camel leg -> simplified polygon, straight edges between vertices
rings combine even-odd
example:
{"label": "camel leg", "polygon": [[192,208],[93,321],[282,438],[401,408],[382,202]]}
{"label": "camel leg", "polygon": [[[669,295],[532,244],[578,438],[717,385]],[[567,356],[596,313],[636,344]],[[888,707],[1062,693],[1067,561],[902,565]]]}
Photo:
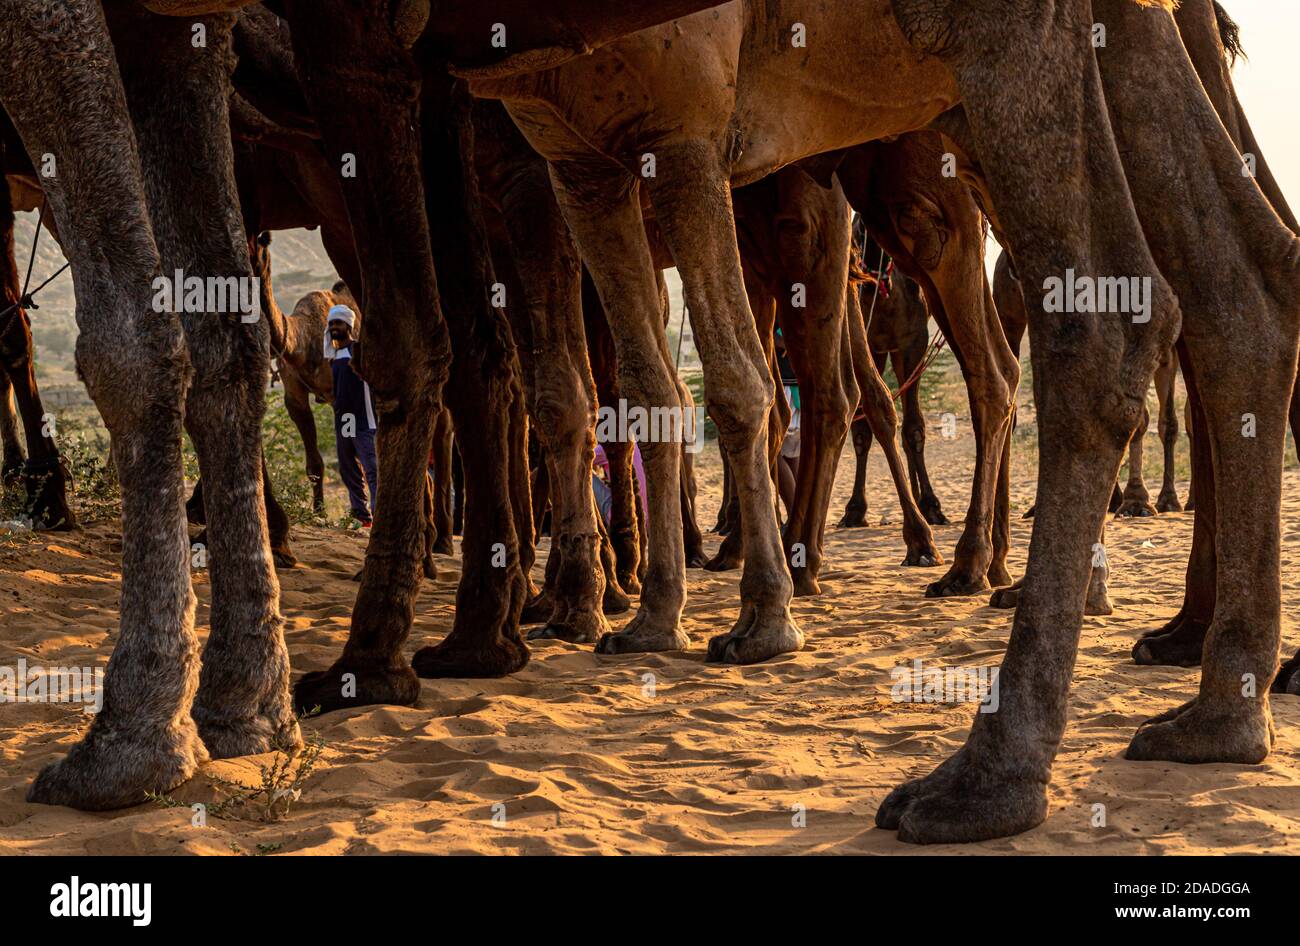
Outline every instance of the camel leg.
{"label": "camel leg", "polygon": [[[902,438],[914,495],[926,521],[932,525],[948,525],[929,478],[925,459],[926,427],[924,415],[920,402],[920,379],[903,393],[902,402],[903,411]],[[928,348],[923,336],[914,343],[893,354],[891,359],[900,383],[911,377],[924,358]]]}
{"label": "camel leg", "polygon": [[803,284],[805,309],[795,309],[789,295],[778,296],[779,319],[792,363],[799,379],[802,408],[800,454],[793,507],[789,512],[782,539],[796,597],[821,593],[817,578],[821,563],[824,526],[838,461],[859,394],[852,373],[846,318],[847,297],[857,293],[848,283],[850,239],[850,210],[837,183],[829,192],[800,171],[778,174],[780,219],[797,219],[816,237],[787,241],[784,229],[778,225],[780,281],[786,285]]}
{"label": "camel leg", "polygon": [[[896,788],[877,810],[877,825],[898,830],[900,839],[920,843],[973,841],[1015,833],[1039,824],[1047,815],[1046,785],[1066,720],[1067,695],[1078,642],[1093,546],[1102,529],[1108,495],[1159,357],[1178,331],[1178,307],[1148,252],[1124,185],[1087,27],[1092,21],[1088,0],[1070,0],[1033,10],[999,0],[980,0],[936,14],[933,2],[895,0],[894,11],[906,35],[919,50],[939,55],[956,75],[1003,231],[1010,236],[1028,303],[1040,445],[1039,492],[1029,562],[1006,654],[996,681],[997,712],[977,712],[967,743],[928,776]],[[1120,273],[1151,277],[1150,319],[1140,325],[1112,314],[1055,313],[1043,305],[1048,279],[1070,264],[1083,273]],[[1079,142],[1045,162],[1033,148],[1045,139]]]}
{"label": "camel leg", "polygon": [[[677,404],[678,396],[668,365],[659,294],[639,204],[637,183],[614,163],[559,162],[552,165],[552,179],[557,198],[593,278],[609,322],[616,349],[620,395],[649,418],[652,408],[662,409]],[[690,640],[678,624],[685,599],[685,569],[679,481],[681,444],[649,438],[641,446],[649,493],[647,568],[637,613],[624,628],[601,639],[596,648],[598,653],[621,653],[686,649]]]}
{"label": "camel leg", "polygon": [[[943,558],[934,543],[932,531],[916,503],[896,439],[897,415],[892,397],[868,346],[866,326],[859,307],[858,292],[853,292],[850,298],[848,324],[853,357],[853,365],[861,394],[861,406],[874,439],[879,441],[894,483],[903,518],[903,535],[907,550],[906,556],[901,564],[905,566],[930,567],[942,564]],[[862,463],[865,468],[871,440],[865,440]]]}
{"label": "camel leg", "polygon": [[[607,530],[615,559],[617,583],[628,594],[639,594],[641,589],[639,576],[643,538],[640,527],[640,515],[634,483],[633,443],[614,438],[602,444],[609,466],[609,485],[611,492],[611,512]],[[608,320],[590,273],[584,266],[582,281],[582,314],[589,360],[596,387],[597,402],[602,406],[616,412],[620,399],[617,375],[618,368],[614,342]]]}
{"label": "camel leg", "polygon": [[[772,398],[765,429],[766,457],[774,480],[779,473],[780,451],[792,417],[793,407],[787,402],[776,361],[774,336],[777,326],[777,300],[757,274],[745,268],[742,273],[746,295],[767,366]],[[728,571],[740,567],[744,560],[744,521],[741,510],[740,493],[733,465],[724,447],[721,451],[724,471],[724,488],[723,503],[727,526],[723,540],[714,556],[705,562],[703,567],[710,571]]]}
{"label": "camel leg", "polygon": [[[295,700],[299,708],[328,710],[376,703],[415,704],[421,685],[401,652],[410,631],[415,597],[422,579],[423,535],[420,507],[434,420],[452,356],[433,265],[427,210],[417,199],[422,187],[419,72],[387,19],[340,0],[287,0],[297,66],[307,99],[320,124],[326,152],[336,160],[351,154],[362,172],[342,180],[362,272],[363,342],[361,365],[379,415],[377,450],[382,484],[346,646],[330,669],[305,674],[296,685]],[[473,626],[483,646],[465,668],[477,675],[506,673],[526,663],[526,650],[498,634],[509,622],[512,589],[509,569],[497,570],[498,580],[471,602],[461,600],[480,561],[467,546],[454,627]],[[514,532],[504,483],[508,459],[500,454],[493,484],[500,492],[504,530],[491,532],[492,540]],[[456,181],[440,180],[429,186],[454,188]],[[501,404],[483,404],[485,410],[501,410]],[[474,431],[473,439],[488,439],[484,431]],[[485,296],[481,282],[472,295]],[[451,229],[458,220],[438,221]]]}
{"label": "camel leg", "polygon": [[1187,410],[1191,442],[1192,482],[1202,500],[1194,511],[1192,546],[1185,575],[1185,594],[1179,612],[1163,626],[1142,636],[1134,645],[1132,655],[1135,662],[1144,665],[1198,666],[1201,662],[1206,635],[1215,611],[1217,562],[1215,549],[1217,532],[1214,471],[1210,456],[1211,446],[1197,378],[1192,371],[1186,346],[1180,343],[1177,349],[1187,389]]}
{"label": "camel leg", "polygon": [[1177,373],[1177,359],[1172,351],[1157,369],[1155,378],[1159,404],[1158,413],[1158,434],[1163,450],[1163,471],[1162,486],[1156,504],[1156,510],[1161,513],[1182,511],[1176,487],[1176,452],[1179,434],[1175,389]]}
{"label": "camel leg", "polygon": [[[76,527],[75,517],[67,501],[67,486],[63,463],[54,439],[54,432],[42,404],[35,376],[32,339],[28,314],[23,308],[4,317],[0,332],[0,354],[6,386],[16,397],[18,410],[22,418],[27,448],[23,477],[27,494],[25,506],[26,514],[38,528],[66,531]],[[14,218],[7,187],[0,187],[0,297],[2,309],[18,302],[22,287],[14,256]]]}
{"label": "camel leg", "polygon": [[[203,472],[211,601],[209,633],[192,714],[208,753],[217,758],[254,754],[301,744],[289,688],[289,664],[271,552],[287,550],[288,519],[270,494],[270,482],[262,455],[261,428],[270,369],[269,331],[264,320],[246,322],[239,311],[183,313],[181,320],[195,375],[185,401],[185,423]],[[250,278],[251,267],[244,233],[212,225],[210,216],[194,213],[194,206],[211,208],[217,219],[238,219],[228,112],[234,16],[205,16],[209,55],[194,56],[191,21],[114,9],[110,24],[139,146],[150,214],[164,272]],[[177,128],[177,116],[185,116],[188,124]]]}
{"label": "camel leg", "polygon": [[322,517],[325,513],[324,489],[323,485],[325,465],[319,446],[315,418],[310,405],[310,392],[303,383],[286,372],[281,375],[284,385],[284,402],[288,415],[298,431],[303,444],[306,474],[312,487],[313,511]]}
{"label": "camel leg", "polygon": [[274,564],[278,567],[291,568],[297,566],[297,560],[291,548],[289,541],[291,526],[288,516],[275,497],[265,458],[261,459],[261,479],[271,551]]}
{"label": "camel leg", "polygon": [[6,373],[0,372],[0,442],[3,448],[3,463],[0,469],[0,478],[6,491],[17,487],[21,481],[25,460],[19,432],[19,421],[13,398],[13,387]]}
{"label": "camel leg", "polygon": [[854,475],[851,495],[846,504],[844,513],[838,524],[838,528],[852,528],[865,526],[868,507],[865,491],[867,460],[872,438],[870,426],[864,415],[851,420],[850,434],[854,450]]}
{"label": "camel leg", "polygon": [[[695,439],[693,443],[688,443],[682,452],[680,480],[684,550],[688,568],[702,568],[707,560],[703,547],[703,536],[699,527],[696,509],[697,505],[697,483],[694,469],[695,457],[704,445],[704,426],[701,418],[698,427],[693,427]],[[687,385],[678,377],[676,383],[684,418],[690,418],[686,423],[694,426],[697,418],[694,399]]]}
{"label": "camel leg", "polygon": [[453,555],[454,551],[452,528],[451,495],[451,460],[453,441],[450,413],[444,409],[437,413],[435,423],[432,454],[433,458],[433,522],[436,535],[433,550],[436,554]]}
{"label": "camel leg", "polygon": [[[483,287],[495,283],[487,236],[480,212],[469,95],[463,83],[443,76],[425,76],[422,107],[425,213],[430,224],[433,260],[446,290],[443,305],[455,355],[445,396],[457,434],[467,485],[461,575],[454,626],[443,643],[417,651],[411,664],[422,677],[499,676],[521,669],[529,660],[529,650],[519,634],[519,617],[529,588],[520,556],[519,515],[510,484],[512,454],[524,462],[526,438],[511,438],[510,414],[521,418],[523,390],[506,314],[491,306]],[[421,464],[429,451],[426,433]],[[579,537],[570,542],[592,541]]]}
{"label": "camel leg", "polygon": [[732,466],[740,501],[744,556],[740,616],[732,630],[709,641],[709,660],[733,663],[751,663],[802,648],[803,638],[790,613],[791,580],[784,562],[769,461],[760,434],[771,407],[771,376],[748,304],[737,249],[727,169],[714,143],[690,141],[660,149],[657,175],[648,182],[657,217],[682,275],[694,334],[704,363],[706,402]]}
{"label": "camel leg", "polygon": [[1149,493],[1145,485],[1143,470],[1143,455],[1145,438],[1150,422],[1149,409],[1144,405],[1139,421],[1129,445],[1129,478],[1123,490],[1123,500],[1115,515],[1122,517],[1147,517],[1154,516],[1156,512],[1149,499]]}
{"label": "camel leg", "polygon": [[[41,771],[29,791],[28,801],[102,810],[144,802],[145,791],[168,791],[191,777],[207,755],[189,711],[198,680],[199,648],[193,629],[195,600],[190,586],[188,544],[182,499],[182,408],[190,376],[179,319],[169,313],[153,314],[151,284],[160,271],[125,100],[100,2],[76,0],[60,5],[57,18],[43,5],[4,0],[0,4],[0,56],[11,66],[0,72],[0,98],[32,155],[59,154],[59,177],[45,181],[45,191],[74,272],[78,323],[77,360],[89,392],[109,429],[122,498],[122,582],[119,635],[105,675],[102,710],[63,760]],[[112,234],[114,252],[104,253],[105,234]]]}
{"label": "camel leg", "polygon": [[591,487],[596,403],[583,323],[581,269],[579,255],[552,193],[545,161],[536,155],[507,116],[489,113],[502,107],[497,103],[482,103],[477,133],[492,136],[478,149],[493,148],[497,159],[488,163],[496,173],[509,172],[509,186],[496,186],[510,251],[497,273],[505,286],[514,321],[525,318],[528,325],[520,327],[521,369],[529,373],[530,411],[546,459],[552,508],[550,556],[559,556],[559,567],[547,572],[553,610],[543,625],[528,632],[529,639],[551,639],[593,644],[610,630],[602,610],[607,587],[602,556],[603,539]]}

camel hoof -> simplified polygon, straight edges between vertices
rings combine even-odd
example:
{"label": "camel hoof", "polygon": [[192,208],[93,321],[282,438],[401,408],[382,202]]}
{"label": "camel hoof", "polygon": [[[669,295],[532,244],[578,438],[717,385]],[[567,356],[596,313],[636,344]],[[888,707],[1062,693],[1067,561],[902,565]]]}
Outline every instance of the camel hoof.
{"label": "camel hoof", "polygon": [[920,504],[920,510],[926,522],[931,525],[948,525],[949,521],[944,514],[937,499],[930,502]]}
{"label": "camel hoof", "polygon": [[1158,498],[1155,507],[1158,513],[1183,512],[1183,507],[1176,494],[1166,494],[1162,493]]}
{"label": "camel hoof", "polygon": [[962,761],[960,754],[924,778],[905,783],[894,789],[881,804],[876,813],[876,826],[886,830],[896,830],[900,841],[917,844],[977,842],[1022,833],[1042,823],[1047,815],[1046,779],[1014,778],[983,770]]}
{"label": "camel hoof", "polygon": [[1031,505],[1022,516],[1022,519],[1031,519],[1035,517],[1036,509],[1036,505]]}
{"label": "camel hoof", "polygon": [[1135,643],[1131,653],[1135,663],[1147,666],[1172,666],[1189,668],[1200,666],[1207,627],[1202,621],[1182,620],[1173,626],[1147,633]]}
{"label": "camel hoof", "polygon": [[1270,689],[1274,693],[1300,696],[1300,652],[1296,656],[1282,666]]}
{"label": "camel hoof", "polygon": [[810,574],[807,568],[795,568],[791,567],[793,586],[793,597],[812,597],[822,594],[822,589],[816,577]]}
{"label": "camel hoof", "polygon": [[866,508],[846,510],[836,528],[861,528],[866,526],[866,517],[867,511]]}
{"label": "camel hoof", "polygon": [[520,620],[521,624],[536,624],[546,622],[554,612],[554,602],[550,594],[544,591],[526,603],[522,610]]}
{"label": "camel hoof", "polygon": [[971,576],[951,569],[943,578],[927,586],[925,594],[926,598],[965,596],[969,596],[981,593],[990,589],[986,575]]}
{"label": "camel hoof", "polygon": [[1183,505],[1183,512],[1191,512],[1195,510],[1195,500],[1189,497],[1188,501]]}
{"label": "camel hoof", "polygon": [[61,805],[88,811],[104,811],[137,805],[146,801],[145,792],[169,792],[190,779],[208,756],[192,721],[187,716],[180,727],[161,730],[123,730],[97,718],[87,736],[72,748],[63,759],[44,768],[34,780],[27,794],[27,801],[38,804]]}
{"label": "camel hoof", "polygon": [[272,556],[274,564],[277,569],[294,569],[298,564],[298,559],[291,552],[287,550],[273,550]]}
{"label": "camel hoof", "polygon": [[1273,734],[1267,715],[1261,710],[1241,712],[1233,715],[1216,714],[1206,709],[1199,698],[1145,722],[1134,735],[1124,756],[1130,761],[1161,761],[1191,764],[1218,763],[1258,764],[1267,757],[1272,748]]}
{"label": "camel hoof", "polygon": [[326,670],[307,673],[298,682],[294,689],[294,705],[303,715],[376,704],[414,706],[419,696],[421,686],[411,667],[387,667],[374,665],[348,664],[339,661]]}
{"label": "camel hoof", "polygon": [[433,581],[438,578],[438,572],[436,564],[432,558],[428,558],[423,563],[422,570],[424,578],[428,580]]}
{"label": "camel hoof", "polygon": [[660,623],[653,623],[648,611],[640,610],[621,631],[604,634],[595,645],[594,653],[609,655],[687,650],[690,638],[675,622],[667,626]]}
{"label": "camel hoof", "polygon": [[1123,502],[1115,512],[1116,517],[1123,518],[1140,518],[1153,517],[1157,515],[1155,508],[1146,500],[1130,499]]}
{"label": "camel hoof", "polygon": [[[706,568],[709,560],[701,551],[688,556],[686,564],[688,568]],[[639,588],[636,590],[639,592]]]}
{"label": "camel hoof", "polygon": [[564,620],[558,621],[553,620],[540,627],[534,628],[527,633],[527,640],[561,640],[569,643],[588,644],[597,642],[608,629],[608,623],[600,616],[574,610],[567,615]]}
{"label": "camel hoof", "polygon": [[607,615],[615,615],[627,612],[631,607],[631,599],[619,588],[611,585],[607,585],[602,598],[602,612]]}
{"label": "camel hoof", "polygon": [[265,714],[251,717],[228,718],[208,711],[196,701],[192,711],[201,738],[211,759],[223,759],[262,754],[277,749],[286,750],[302,748],[303,742],[297,720],[288,710],[288,699],[284,703],[285,715],[279,720]]}
{"label": "camel hoof", "polygon": [[743,557],[737,554],[729,554],[720,550],[717,555],[705,562],[703,569],[713,572],[720,572],[734,570],[743,565]]}
{"label": "camel hoof", "polygon": [[1017,607],[1021,585],[1017,582],[1010,586],[996,589],[991,595],[989,601],[989,606],[998,609],[1013,609]]}
{"label": "camel hoof", "polygon": [[442,643],[417,651],[411,660],[414,674],[427,679],[450,678],[495,678],[507,676],[524,668],[530,660],[530,650],[522,640],[499,637],[489,646],[460,646],[453,644],[450,637]]}
{"label": "camel hoof", "polygon": [[750,664],[764,661],[780,655],[800,651],[804,644],[804,637],[798,627],[783,612],[777,619],[769,621],[755,619],[711,639],[708,644],[706,661],[713,663]]}
{"label": "camel hoof", "polygon": [[[639,579],[633,571],[628,573],[619,573],[617,576],[619,585],[628,596],[641,594],[641,584]],[[700,566],[691,566],[688,561],[688,566],[693,567],[702,567],[702,563]]]}
{"label": "camel hoof", "polygon": [[450,539],[444,539],[440,537],[432,546],[433,553],[445,555],[449,556],[454,555],[454,545]]}

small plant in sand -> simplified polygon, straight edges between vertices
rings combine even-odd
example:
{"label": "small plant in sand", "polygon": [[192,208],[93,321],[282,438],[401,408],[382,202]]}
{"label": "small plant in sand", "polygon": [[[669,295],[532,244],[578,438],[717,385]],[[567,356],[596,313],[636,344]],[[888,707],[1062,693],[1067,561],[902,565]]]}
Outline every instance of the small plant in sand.
{"label": "small plant in sand", "polygon": [[[270,764],[259,766],[261,776],[259,785],[249,786],[210,774],[206,777],[214,787],[227,794],[223,799],[207,808],[206,814],[218,818],[243,817],[247,819],[271,822],[284,819],[301,796],[306,782],[314,770],[325,745],[320,733],[313,733],[301,749],[277,743]],[[145,798],[164,808],[190,807],[167,794],[148,792]],[[319,712],[318,708],[301,717],[305,719]]]}

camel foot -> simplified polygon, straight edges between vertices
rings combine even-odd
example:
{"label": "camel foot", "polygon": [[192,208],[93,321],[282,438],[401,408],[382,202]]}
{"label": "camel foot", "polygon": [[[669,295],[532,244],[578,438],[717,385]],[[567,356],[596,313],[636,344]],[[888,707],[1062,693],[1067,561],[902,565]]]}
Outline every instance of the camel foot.
{"label": "camel foot", "polygon": [[815,575],[806,567],[790,567],[793,585],[793,597],[807,597],[816,596],[822,594],[822,589]]}
{"label": "camel foot", "polygon": [[717,554],[704,563],[703,568],[709,571],[718,572],[734,570],[741,567],[744,562],[743,554],[738,549],[734,550],[726,548],[727,544],[725,541]]}
{"label": "camel foot", "polygon": [[1272,693],[1295,695],[1300,696],[1300,651],[1296,656],[1282,665],[1270,689]]}
{"label": "camel foot", "polygon": [[1164,627],[1146,634],[1135,643],[1132,652],[1133,661],[1139,665],[1191,667],[1200,666],[1205,636],[1208,629],[1206,622],[1180,615]]}
{"label": "camel foot", "polygon": [[325,712],[376,704],[414,706],[421,690],[418,679],[410,667],[396,667],[373,664],[345,663],[341,660],[326,670],[306,673],[298,682],[294,689],[294,705],[302,713]]}
{"label": "camel foot", "polygon": [[1191,512],[1195,510],[1195,502],[1193,498],[1189,496],[1188,500],[1183,506],[1183,512]]}
{"label": "camel foot", "polygon": [[960,569],[960,565],[954,564],[947,574],[939,580],[926,587],[925,598],[975,595],[989,590],[990,586],[985,574],[971,575]]}
{"label": "camel foot", "polygon": [[935,567],[943,564],[944,560],[942,555],[934,544],[932,536],[927,534],[918,536],[905,536],[908,550],[905,558],[901,564],[904,567]]}
{"label": "camel foot", "polygon": [[265,753],[276,749],[285,750],[300,748],[303,744],[298,722],[290,713],[287,698],[284,704],[285,713],[281,715],[262,714],[237,718],[223,717],[208,711],[196,703],[192,711],[200,736],[211,758],[216,759],[234,758]]}
{"label": "camel foot", "polygon": [[741,616],[731,631],[714,637],[709,641],[706,661],[711,662],[749,664],[763,661],[782,654],[795,652],[802,649],[805,639],[784,606],[763,611],[752,605],[744,605]]}
{"label": "camel foot", "polygon": [[687,554],[686,564],[688,568],[706,568],[709,560],[702,550]]}
{"label": "camel foot", "polygon": [[1125,754],[1126,759],[1134,761],[1165,761],[1191,764],[1212,763],[1258,764],[1266,758],[1272,748],[1274,736],[1269,718],[1256,701],[1242,701],[1256,704],[1254,712],[1247,706],[1231,715],[1213,709],[1199,698],[1149,720],[1135,733]]}
{"label": "camel foot", "polygon": [[1178,497],[1176,492],[1164,492],[1162,491],[1157,500],[1155,507],[1158,513],[1183,512],[1183,507]]}
{"label": "camel foot", "polygon": [[995,590],[990,597],[989,606],[998,609],[1015,609],[1018,605],[1019,595],[1023,582],[1023,578],[1009,585]]}
{"label": "camel foot", "polygon": [[997,588],[1014,585],[1014,581],[1003,563],[999,562],[991,564],[986,574],[989,585],[994,588]]}
{"label": "camel foot", "polygon": [[454,555],[454,545],[449,536],[445,538],[440,536],[434,543],[431,550],[436,554],[449,555]]}
{"label": "camel foot", "polygon": [[930,496],[922,499],[918,505],[925,521],[931,525],[948,525],[949,521],[942,511],[941,506],[937,497]]}
{"label": "camel foot", "polygon": [[687,650],[690,642],[689,636],[674,622],[670,624],[656,620],[643,607],[621,631],[606,634],[595,644],[595,653],[608,655]]}
{"label": "camel foot", "polygon": [[1030,506],[1023,515],[1021,519],[1030,519],[1034,518],[1036,511],[1036,504]]}
{"label": "camel foot", "polygon": [[1109,599],[1107,584],[1103,581],[1091,581],[1087,590],[1084,609],[1084,616],[1104,616],[1113,613],[1113,607]]}
{"label": "camel foot", "polygon": [[290,569],[295,568],[298,564],[298,560],[287,544],[271,550],[274,566],[278,569]]}
{"label": "camel foot", "polygon": [[[639,595],[641,592],[641,584],[639,579],[635,572],[619,572],[617,575],[619,585],[627,595]],[[690,566],[693,567],[702,567],[702,563],[700,566]]]}
{"label": "camel foot", "polygon": [[602,612],[573,607],[558,620],[552,619],[542,626],[534,628],[527,633],[527,640],[560,640],[571,643],[596,643],[609,629],[609,625]]}
{"label": "camel foot", "polygon": [[543,590],[542,592],[527,602],[522,609],[520,620],[520,624],[534,624],[546,622],[555,610],[554,599],[549,591]]}
{"label": "camel foot", "polygon": [[867,510],[865,506],[852,506],[846,508],[845,512],[841,519],[837,524],[837,528],[861,528],[866,526],[866,518]]}
{"label": "camel foot", "polygon": [[905,783],[894,789],[881,804],[876,813],[876,826],[888,830],[897,830],[899,841],[918,844],[974,842],[1018,834],[1041,824],[1047,816],[1046,780],[1027,777],[1023,770],[1010,775],[972,761],[965,748],[925,777]]}
{"label": "camel foot", "polygon": [[507,676],[525,667],[530,659],[529,649],[523,641],[499,636],[490,644],[475,643],[467,646],[453,640],[452,634],[438,645],[419,649],[412,658],[413,672],[421,678],[494,678]]}
{"label": "camel foot", "polygon": [[27,794],[27,801],[40,804],[61,805],[89,811],[111,810],[144,803],[146,792],[169,792],[190,779],[208,756],[192,720],[186,716],[179,727],[160,730],[122,730],[109,724],[101,727],[97,719],[84,740],[74,746],[63,759],[43,769],[34,780]]}
{"label": "camel foot", "polygon": [[602,600],[602,612],[607,615],[614,615],[624,613],[631,609],[631,600],[618,585],[608,583],[605,588]]}
{"label": "camel foot", "polygon": [[1127,517],[1136,518],[1153,517],[1157,515],[1156,509],[1152,506],[1148,500],[1135,498],[1124,500],[1115,512],[1116,517]]}

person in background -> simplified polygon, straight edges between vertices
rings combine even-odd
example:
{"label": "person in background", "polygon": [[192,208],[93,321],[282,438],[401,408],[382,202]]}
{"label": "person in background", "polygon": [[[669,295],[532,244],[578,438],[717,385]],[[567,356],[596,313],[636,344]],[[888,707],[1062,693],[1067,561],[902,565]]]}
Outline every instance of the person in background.
{"label": "person in background", "polygon": [[352,368],[353,361],[359,354],[359,342],[352,336],[356,326],[356,313],[347,305],[336,305],[329,310],[324,348],[324,353],[332,368],[336,441],[340,475],[348,491],[351,515],[365,527],[371,527],[378,484],[377,459],[375,442],[376,420],[368,385]]}
{"label": "person in background", "polygon": [[775,337],[776,355],[784,393],[791,408],[791,419],[782,443],[778,465],[778,491],[788,515],[793,505],[800,457],[801,404],[798,378],[789,359],[783,334],[778,327]]}

